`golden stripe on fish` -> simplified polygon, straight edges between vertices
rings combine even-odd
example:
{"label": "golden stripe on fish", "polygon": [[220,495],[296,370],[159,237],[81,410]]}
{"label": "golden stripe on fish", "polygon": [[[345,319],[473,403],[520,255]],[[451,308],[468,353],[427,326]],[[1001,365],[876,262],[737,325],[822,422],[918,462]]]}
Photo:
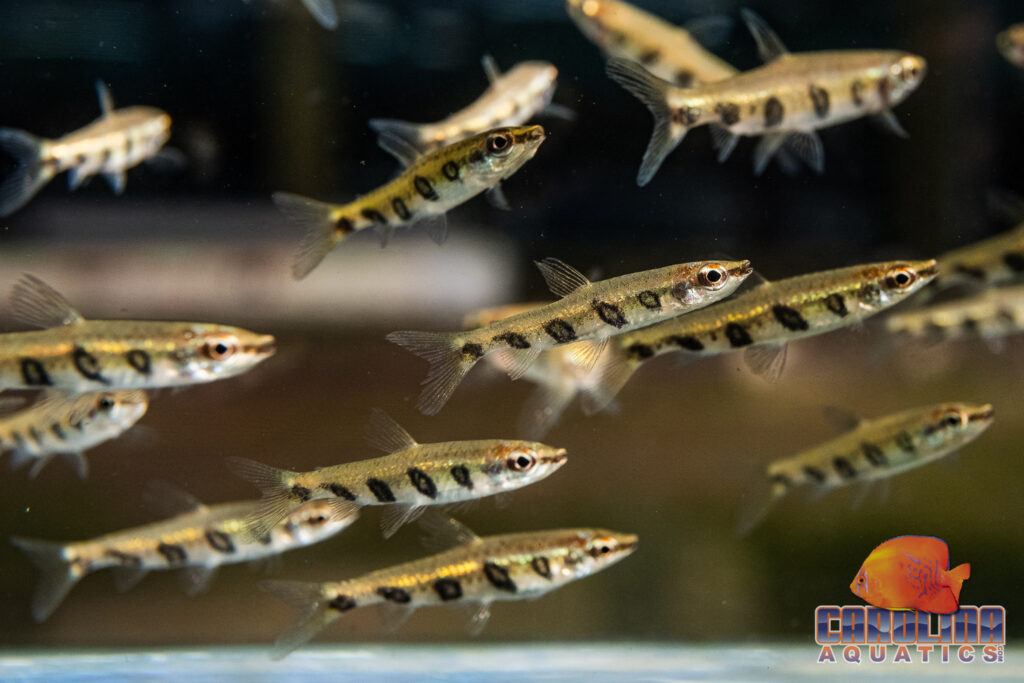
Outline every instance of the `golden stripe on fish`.
{"label": "golden stripe on fish", "polygon": [[109,91],[100,80],[96,84],[102,111],[101,117],[87,126],[56,140],[45,140],[20,130],[0,128],[0,147],[16,158],[19,167],[0,185],[0,217],[9,215],[23,206],[56,174],[70,170],[69,185],[73,191],[92,175],[103,174],[116,194],[122,194],[125,183],[125,171],[156,154],[170,137],[170,116],[157,108],[137,106],[115,110]]}
{"label": "golden stripe on fish", "polygon": [[401,175],[385,185],[348,204],[334,205],[283,192],[274,193],[273,199],[281,211],[304,226],[307,230],[293,264],[293,275],[298,280],[310,273],[338,243],[353,232],[373,228],[385,245],[395,228],[420,223],[437,243],[442,242],[446,235],[445,212],[494,187],[514,173],[534,155],[545,138],[542,126],[525,126],[491,130],[421,156],[411,147],[396,140],[392,149],[407,166]]}
{"label": "golden stripe on fish", "polygon": [[188,568],[185,577],[190,592],[198,592],[207,586],[218,566],[262,559],[322,541],[338,533],[357,519],[359,507],[344,500],[312,501],[293,510],[262,537],[253,536],[247,523],[248,518],[259,505],[259,501],[246,501],[206,506],[182,493],[178,497],[187,510],[170,519],[113,533],[86,541],[63,543],[12,537],[11,542],[23,551],[39,568],[43,575],[33,599],[32,613],[36,621],[43,621],[53,613],[73,586],[86,575],[105,568],[115,568],[121,589],[133,585],[151,570]]}
{"label": "golden stripe on fish", "polygon": [[813,131],[867,115],[874,115],[894,132],[905,135],[890,109],[902,101],[922,82],[926,68],[925,59],[902,51],[854,50],[790,54],[760,18],[746,10],[743,15],[767,64],[727,79],[691,88],[679,88],[647,72],[642,66],[619,58],[608,61],[608,75],[642,101],[655,117],[655,128],[638,175],[638,185],[647,185],[664,160],[691,128],[715,123],[719,146],[732,148],[736,136],[763,136],[755,153],[755,171],[760,174],[784,142],[814,168],[823,169],[822,143]]}
{"label": "golden stripe on fish", "polygon": [[436,414],[471,368],[487,354],[497,351],[507,354],[512,379],[522,376],[543,349],[591,340],[590,348],[577,346],[586,366],[591,367],[600,355],[609,337],[701,308],[730,295],[752,271],[749,261],[699,261],[630,274],[592,283],[577,270],[558,260],[549,258],[537,263],[550,289],[562,299],[546,306],[498,321],[474,330],[455,332],[429,332],[399,331],[387,335],[387,339],[408,349],[431,363],[418,404],[419,409],[426,414]]}
{"label": "golden stripe on fish", "polygon": [[346,612],[365,606],[385,603],[413,609],[424,606],[474,604],[472,628],[477,633],[487,622],[491,602],[536,598],[575,580],[606,568],[631,554],[639,544],[636,536],[600,529],[568,529],[528,532],[480,538],[454,520],[449,521],[460,533],[461,544],[439,554],[374,572],[346,581],[322,583],[267,581],[262,584],[263,589],[292,603],[304,611],[301,620],[276,641],[273,657],[280,659],[307,641]]}
{"label": "golden stripe on fish", "polygon": [[941,283],[961,281],[978,281],[990,285],[1021,281],[1024,277],[1024,222],[1016,227],[994,236],[948,252],[937,258]]}
{"label": "golden stripe on fish", "polygon": [[976,295],[928,306],[924,308],[895,313],[886,319],[886,328],[889,333],[930,341],[946,341],[963,338],[981,338],[987,340],[994,340],[1024,331],[1024,285],[983,290]]}
{"label": "golden stripe on fish", "polygon": [[420,444],[382,410],[373,410],[367,433],[370,444],[388,454],[382,457],[300,472],[282,470],[242,458],[229,458],[228,464],[234,472],[260,488],[265,502],[251,520],[254,535],[261,535],[295,505],[314,499],[336,497],[362,505],[386,505],[380,524],[386,538],[403,524],[416,519],[427,507],[477,499],[520,488],[544,479],[562,466],[567,460],[566,450],[535,442],[498,439]]}
{"label": "golden stripe on fish", "polygon": [[609,362],[595,389],[584,397],[584,412],[592,413],[605,407],[637,369],[650,358],[678,351],[691,357],[707,357],[745,348],[745,361],[754,372],[774,381],[784,368],[786,344],[791,341],[848,327],[900,302],[932,280],[936,276],[935,260],[911,262],[882,262],[819,272],[764,284],[735,298],[682,317],[619,336],[609,351],[617,355],[617,362]]}
{"label": "golden stripe on fish", "polygon": [[927,464],[949,454],[977,437],[993,422],[993,406],[958,403],[945,403],[905,411],[873,420],[863,420],[831,410],[832,419],[848,431],[841,436],[785,459],[770,463],[765,472],[770,489],[767,500],[749,497],[747,508],[739,515],[738,526],[741,532],[747,531],[757,524],[777,501],[796,488],[805,487],[828,490],[854,483],[886,479],[912,468]]}
{"label": "golden stripe on fish", "polygon": [[369,126],[380,134],[379,141],[382,148],[402,159],[402,155],[394,152],[393,143],[395,138],[405,141],[421,153],[430,152],[496,128],[520,126],[549,107],[556,86],[557,68],[550,63],[538,61],[521,62],[504,74],[500,73],[493,59],[485,57],[483,61],[485,71],[490,81],[490,86],[478,99],[468,106],[435,123],[414,123],[390,119],[370,119]]}
{"label": "golden stripe on fish", "polygon": [[52,458],[59,455],[69,458],[73,462],[80,477],[87,476],[87,464],[83,451],[117,437],[136,423],[147,412],[148,400],[144,391],[126,391],[100,392],[76,395],[53,391],[46,392],[35,404],[7,415],[0,416],[0,450],[11,451],[11,465],[16,468],[34,460],[29,476],[34,478]]}
{"label": "golden stripe on fish", "polygon": [[50,388],[76,393],[120,389],[147,389],[194,384],[227,378],[247,371],[274,353],[274,338],[239,328],[208,323],[87,320],[59,293],[34,276],[24,275],[11,290],[11,306],[16,317],[23,322],[44,328],[40,331],[0,333],[0,390]]}

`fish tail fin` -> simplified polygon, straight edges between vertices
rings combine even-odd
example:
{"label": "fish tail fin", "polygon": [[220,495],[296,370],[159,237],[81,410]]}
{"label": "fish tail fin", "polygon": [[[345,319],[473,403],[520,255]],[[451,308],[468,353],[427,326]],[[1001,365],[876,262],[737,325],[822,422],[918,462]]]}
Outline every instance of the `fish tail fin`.
{"label": "fish tail fin", "polygon": [[582,407],[584,414],[589,416],[608,408],[617,394],[627,382],[639,366],[637,362],[631,359],[624,348],[613,342],[608,345],[597,365],[590,373],[597,373],[595,381],[587,381],[580,391]]}
{"label": "fish tail fin", "polygon": [[667,101],[667,93],[672,84],[651,74],[638,64],[621,58],[613,58],[607,64],[606,73],[611,78],[643,102],[653,114],[655,120],[653,133],[639,170],[637,180],[638,186],[644,186],[649,183],[666,157],[675,149],[688,132],[686,126],[673,120],[673,113]]}
{"label": "fish tail fin", "polygon": [[957,603],[959,603],[962,586],[963,582],[970,578],[970,563],[964,563],[954,568],[948,572],[949,583],[949,587],[956,599]]}
{"label": "fish tail fin", "polygon": [[42,162],[45,140],[23,131],[14,129],[0,128],[0,148],[15,158],[18,167],[0,184],[0,217],[8,216],[26,204],[53,176],[53,170]]}
{"label": "fish tail fin", "polygon": [[275,192],[272,196],[274,203],[285,216],[301,225],[305,230],[292,264],[292,274],[297,281],[307,276],[324,258],[344,236],[337,231],[337,221],[334,216],[335,205],[284,192]]}
{"label": "fish tail fin", "polygon": [[75,571],[65,555],[65,544],[18,537],[11,537],[10,542],[26,554],[29,560],[41,570],[41,577],[36,587],[32,601],[32,615],[36,622],[43,622],[54,612],[82,575]]}
{"label": "fish tail fin", "polygon": [[[371,129],[378,133],[378,144],[386,151],[391,152],[389,145],[385,142],[390,135],[401,140],[414,148],[419,152],[423,152],[422,135],[422,125],[397,119],[372,119],[367,122]],[[399,157],[399,161],[406,161]]]}
{"label": "fish tail fin", "polygon": [[253,537],[259,539],[266,538],[275,524],[285,517],[295,504],[292,498],[289,481],[296,473],[266,465],[246,458],[231,456],[226,459],[227,466],[236,475],[250,482],[260,490],[262,499],[261,506],[247,519],[248,529]]}
{"label": "fish tail fin", "polygon": [[291,604],[300,609],[300,615],[295,624],[284,632],[275,642],[271,656],[272,660],[279,660],[310,640],[320,631],[340,616],[340,611],[330,609],[324,595],[321,584],[297,581],[275,580],[266,580],[259,583],[260,589]]}
{"label": "fish tail fin", "polygon": [[416,405],[423,414],[434,415],[442,408],[463,378],[475,364],[480,356],[468,357],[457,344],[457,333],[405,331],[398,331],[387,334],[386,339],[407,349],[428,362],[430,366],[426,379],[422,383],[424,387]]}

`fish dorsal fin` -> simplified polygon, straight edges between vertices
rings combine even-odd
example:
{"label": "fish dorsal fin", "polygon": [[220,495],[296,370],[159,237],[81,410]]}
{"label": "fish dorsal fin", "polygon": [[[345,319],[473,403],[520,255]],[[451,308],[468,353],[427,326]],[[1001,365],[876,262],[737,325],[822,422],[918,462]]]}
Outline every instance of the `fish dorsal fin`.
{"label": "fish dorsal fin", "polygon": [[105,116],[109,115],[114,109],[114,104],[112,96],[106,84],[102,80],[98,79],[95,82],[95,86],[101,109],[102,115]]}
{"label": "fish dorsal fin", "polygon": [[482,65],[489,82],[493,85],[501,76],[501,71],[497,64],[495,59],[489,54],[485,54],[482,58]]}
{"label": "fish dorsal fin", "polygon": [[30,274],[24,274],[11,290],[10,300],[11,308],[16,319],[27,324],[34,325],[43,329],[81,323],[84,319],[61,294],[38,278]]}
{"label": "fish dorsal fin", "polygon": [[826,420],[838,430],[841,432],[846,432],[854,430],[864,422],[863,418],[849,411],[832,405],[828,405],[823,408],[823,413]]}
{"label": "fish dorsal fin", "polygon": [[583,274],[571,266],[555,258],[550,257],[534,263],[541,272],[549,289],[557,296],[564,297],[582,287],[592,284]]}
{"label": "fish dorsal fin", "polygon": [[419,158],[420,154],[419,150],[409,141],[395,133],[389,130],[384,130],[379,133],[378,138],[378,145],[385,151],[392,155],[401,163],[403,167],[409,167]]}
{"label": "fish dorsal fin", "polygon": [[741,9],[741,15],[757,44],[759,55],[766,64],[779,57],[785,55],[789,52],[778,36],[759,15],[748,9]]}
{"label": "fish dorsal fin", "polygon": [[425,547],[431,550],[440,551],[459,546],[476,544],[481,542],[480,537],[459,521],[435,510],[431,510],[421,516],[419,524],[424,533],[421,537],[421,541]]}
{"label": "fish dorsal fin", "polygon": [[146,483],[142,495],[143,501],[153,513],[166,518],[202,511],[207,507],[196,498],[176,485],[164,480],[154,479]]}
{"label": "fish dorsal fin", "polygon": [[374,408],[367,424],[365,437],[367,442],[370,446],[389,454],[415,447],[417,443],[409,433],[384,411],[378,408]]}

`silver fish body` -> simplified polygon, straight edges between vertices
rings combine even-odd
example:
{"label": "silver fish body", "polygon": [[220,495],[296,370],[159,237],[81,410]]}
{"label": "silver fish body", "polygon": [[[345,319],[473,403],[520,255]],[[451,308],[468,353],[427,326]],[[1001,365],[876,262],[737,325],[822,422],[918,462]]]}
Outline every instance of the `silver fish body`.
{"label": "silver fish body", "polygon": [[940,276],[940,280],[943,284],[961,282],[980,282],[991,286],[1024,281],[1024,221],[1010,230],[942,254],[937,259]]}
{"label": "silver fish body", "polygon": [[915,339],[931,342],[970,338],[996,340],[1024,332],[1024,286],[1017,286],[986,289],[975,295],[942,303],[930,305],[924,308],[898,312],[886,318],[886,329],[889,333]]}

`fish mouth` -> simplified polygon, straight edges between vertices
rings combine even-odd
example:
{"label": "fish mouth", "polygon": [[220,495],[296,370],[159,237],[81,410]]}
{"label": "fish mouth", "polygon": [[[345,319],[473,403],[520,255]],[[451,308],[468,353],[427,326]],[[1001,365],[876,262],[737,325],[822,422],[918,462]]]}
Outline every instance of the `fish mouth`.
{"label": "fish mouth", "polygon": [[926,262],[924,266],[917,269],[918,277],[930,279],[938,275],[938,271],[937,262],[933,259]]}
{"label": "fish mouth", "polygon": [[262,357],[270,357],[276,353],[276,339],[271,335],[266,335],[256,342],[245,347],[245,351]]}
{"label": "fish mouth", "polygon": [[733,269],[733,275],[740,276],[745,276],[751,274],[754,270],[752,265],[749,260],[745,260],[740,263],[740,265]]}
{"label": "fish mouth", "polygon": [[539,125],[535,125],[528,128],[527,130],[517,137],[519,142],[538,145],[545,140],[545,132],[543,127]]}
{"label": "fish mouth", "polygon": [[639,540],[637,536],[631,536],[630,538],[620,541],[617,547],[617,551],[622,552],[631,552],[637,548],[639,544]]}
{"label": "fish mouth", "polygon": [[540,459],[542,464],[559,464],[564,463],[567,459],[567,449],[563,448],[560,448],[555,451],[553,455],[548,456],[544,456]]}
{"label": "fish mouth", "polygon": [[968,421],[973,423],[976,422],[990,422],[994,417],[994,407],[990,404],[986,404],[979,409],[968,414]]}

